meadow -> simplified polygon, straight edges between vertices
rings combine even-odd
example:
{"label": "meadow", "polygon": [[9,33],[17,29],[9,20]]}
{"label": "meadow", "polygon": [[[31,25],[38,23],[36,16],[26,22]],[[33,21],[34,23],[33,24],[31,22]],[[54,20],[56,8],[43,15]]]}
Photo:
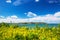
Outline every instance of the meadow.
{"label": "meadow", "polygon": [[10,24],[10,25],[7,23],[0,23],[0,40],[60,40],[60,23],[57,27],[53,27],[49,28],[47,24],[45,27],[40,27],[37,25],[33,28],[28,28],[25,26],[21,27],[17,25],[14,25]]}

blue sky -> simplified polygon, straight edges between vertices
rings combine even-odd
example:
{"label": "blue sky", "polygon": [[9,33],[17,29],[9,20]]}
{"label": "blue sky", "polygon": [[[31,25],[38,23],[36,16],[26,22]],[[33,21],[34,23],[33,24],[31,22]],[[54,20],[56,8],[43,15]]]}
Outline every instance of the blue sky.
{"label": "blue sky", "polygon": [[[18,19],[20,19],[23,20],[23,21],[21,21],[21,22],[46,22],[46,23],[60,23],[60,0],[0,0],[0,19],[3,20],[4,23],[4,20],[7,20],[6,22],[8,22],[9,18],[11,22],[13,18],[15,20],[18,21]],[[26,21],[24,21],[24,19],[26,19]],[[54,18],[54,21],[52,20]],[[33,19],[33,20],[30,20],[30,19]],[[30,21],[28,21],[29,19]],[[0,21],[1,23],[2,21]],[[14,17],[12,18],[12,17]],[[42,19],[42,18],[44,18]],[[36,19],[38,19],[36,20]],[[47,20],[49,20],[47,21]],[[16,18],[15,17],[16,17]],[[41,20],[40,19],[41,19]],[[15,21],[14,21],[15,22]],[[19,21],[20,22],[20,21]]]}

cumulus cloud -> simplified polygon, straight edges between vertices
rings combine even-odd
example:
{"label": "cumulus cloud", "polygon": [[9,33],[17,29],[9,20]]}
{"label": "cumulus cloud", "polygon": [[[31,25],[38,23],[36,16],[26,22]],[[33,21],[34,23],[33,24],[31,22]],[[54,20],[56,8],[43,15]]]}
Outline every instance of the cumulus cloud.
{"label": "cumulus cloud", "polygon": [[14,15],[12,16],[10,17],[12,18],[19,18],[15,15]]}
{"label": "cumulus cloud", "polygon": [[29,17],[36,17],[37,15],[36,14],[32,12],[27,12],[29,13],[24,13]]}
{"label": "cumulus cloud", "polygon": [[60,12],[58,12],[53,15],[55,16],[60,16]]}
{"label": "cumulus cloud", "polygon": [[[10,22],[15,23],[28,22],[39,22],[52,23],[60,23],[60,17],[57,17],[60,16],[59,13],[60,15],[60,12],[56,12],[56,13],[52,15],[53,14],[49,14],[42,16],[41,15],[39,16],[34,17],[30,18],[32,17],[28,18],[23,19],[25,18],[19,18],[15,15],[10,16],[2,19],[3,18],[0,18],[0,22],[12,23]],[[26,12],[25,14],[27,14]],[[34,12],[34,14],[35,14],[35,13]]]}
{"label": "cumulus cloud", "polygon": [[11,3],[13,1],[9,0],[6,0],[6,3]]}

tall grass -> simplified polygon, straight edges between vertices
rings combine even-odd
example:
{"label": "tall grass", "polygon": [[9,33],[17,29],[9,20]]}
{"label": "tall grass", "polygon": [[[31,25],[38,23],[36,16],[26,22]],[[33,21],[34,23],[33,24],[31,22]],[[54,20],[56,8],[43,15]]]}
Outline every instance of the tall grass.
{"label": "tall grass", "polygon": [[35,26],[37,27],[33,28],[30,29],[25,26],[21,27],[17,25],[8,24],[4,23],[0,23],[0,40],[60,40],[60,24],[56,27],[50,27],[52,28],[46,27],[38,27],[38,25],[37,25]]}

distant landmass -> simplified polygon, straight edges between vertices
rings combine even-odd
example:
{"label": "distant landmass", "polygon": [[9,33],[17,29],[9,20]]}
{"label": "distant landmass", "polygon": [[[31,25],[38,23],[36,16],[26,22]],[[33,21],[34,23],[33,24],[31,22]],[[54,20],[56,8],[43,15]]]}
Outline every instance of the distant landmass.
{"label": "distant landmass", "polygon": [[44,22],[22,22],[20,23],[29,24],[47,24]]}

